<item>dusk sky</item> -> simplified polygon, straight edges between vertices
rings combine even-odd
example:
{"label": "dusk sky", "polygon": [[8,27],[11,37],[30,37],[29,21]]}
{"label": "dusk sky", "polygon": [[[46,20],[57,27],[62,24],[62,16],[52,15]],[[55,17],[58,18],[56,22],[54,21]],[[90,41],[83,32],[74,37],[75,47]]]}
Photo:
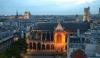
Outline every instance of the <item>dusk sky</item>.
{"label": "dusk sky", "polygon": [[30,14],[37,15],[64,15],[79,14],[83,14],[83,10],[85,6],[86,7],[90,6],[91,10],[91,13],[95,14],[98,13],[98,9],[100,8],[100,0],[0,0],[0,15],[15,15],[16,11],[20,12],[18,13],[20,14],[24,14],[22,13],[26,10],[28,10],[32,13]]}

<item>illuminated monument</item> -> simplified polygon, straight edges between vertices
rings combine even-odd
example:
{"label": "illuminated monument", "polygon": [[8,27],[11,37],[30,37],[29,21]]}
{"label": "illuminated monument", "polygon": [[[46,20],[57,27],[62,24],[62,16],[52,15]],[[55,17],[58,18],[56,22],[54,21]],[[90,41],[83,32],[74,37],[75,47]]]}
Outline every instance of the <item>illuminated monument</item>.
{"label": "illuminated monument", "polygon": [[67,32],[65,31],[64,30],[60,23],[58,23],[56,28],[54,28],[56,29],[52,31],[44,30],[36,30],[38,29],[34,30],[36,29],[32,30],[31,34],[31,38],[29,37],[30,35],[28,36],[27,34],[27,43],[28,45],[27,50],[30,54],[30,52],[35,52],[33,51],[38,52],[36,51],[41,52],[39,51],[46,52],[53,52],[54,53],[59,52],[66,53],[67,51],[66,52],[67,48],[66,49],[67,45],[67,40],[66,42],[67,36]]}
{"label": "illuminated monument", "polygon": [[54,46],[55,50],[60,51],[65,51],[66,39],[66,31],[64,31],[64,30],[60,23],[59,22],[56,28],[55,27],[54,36]]}

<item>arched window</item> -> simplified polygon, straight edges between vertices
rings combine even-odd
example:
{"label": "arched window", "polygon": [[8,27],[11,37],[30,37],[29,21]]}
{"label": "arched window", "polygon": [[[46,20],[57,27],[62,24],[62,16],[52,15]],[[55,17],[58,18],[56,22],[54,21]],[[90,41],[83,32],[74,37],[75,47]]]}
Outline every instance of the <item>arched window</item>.
{"label": "arched window", "polygon": [[33,49],[36,49],[36,43],[33,43]]}
{"label": "arched window", "polygon": [[40,50],[41,48],[41,43],[38,43],[37,46],[37,50]]}
{"label": "arched window", "polygon": [[61,34],[58,34],[57,37],[57,43],[62,43],[62,38]]}
{"label": "arched window", "polygon": [[54,45],[52,43],[51,48],[51,50],[54,50]]}
{"label": "arched window", "polygon": [[32,49],[32,43],[29,43],[29,48]]}
{"label": "arched window", "polygon": [[50,49],[50,45],[48,43],[46,46],[47,51],[48,50]]}
{"label": "arched window", "polygon": [[46,45],[42,44],[42,50],[45,50],[45,46]]}

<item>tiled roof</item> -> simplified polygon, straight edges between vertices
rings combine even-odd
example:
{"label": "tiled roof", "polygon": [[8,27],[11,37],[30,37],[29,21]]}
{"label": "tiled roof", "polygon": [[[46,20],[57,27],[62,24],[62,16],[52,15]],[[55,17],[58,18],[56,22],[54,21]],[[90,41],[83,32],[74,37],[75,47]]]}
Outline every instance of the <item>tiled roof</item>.
{"label": "tiled roof", "polygon": [[[89,29],[89,23],[61,23],[62,27],[64,27],[65,31],[67,29],[74,31],[78,30],[76,29],[84,30],[82,31]],[[41,30],[47,30],[54,31],[54,30],[56,27],[58,23],[41,23],[37,24],[34,28],[34,29]]]}

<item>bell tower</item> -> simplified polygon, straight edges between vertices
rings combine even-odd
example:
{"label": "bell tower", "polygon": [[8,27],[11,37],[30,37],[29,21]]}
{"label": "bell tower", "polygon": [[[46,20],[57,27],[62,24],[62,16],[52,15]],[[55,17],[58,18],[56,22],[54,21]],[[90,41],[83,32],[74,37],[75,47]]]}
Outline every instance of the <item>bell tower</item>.
{"label": "bell tower", "polygon": [[59,22],[56,28],[55,27],[54,36],[54,49],[57,51],[62,52],[60,51],[65,51],[66,45],[66,36],[67,32],[65,31],[64,30],[61,24]]}
{"label": "bell tower", "polygon": [[83,22],[90,22],[90,7],[86,8],[84,8],[84,11]]}

